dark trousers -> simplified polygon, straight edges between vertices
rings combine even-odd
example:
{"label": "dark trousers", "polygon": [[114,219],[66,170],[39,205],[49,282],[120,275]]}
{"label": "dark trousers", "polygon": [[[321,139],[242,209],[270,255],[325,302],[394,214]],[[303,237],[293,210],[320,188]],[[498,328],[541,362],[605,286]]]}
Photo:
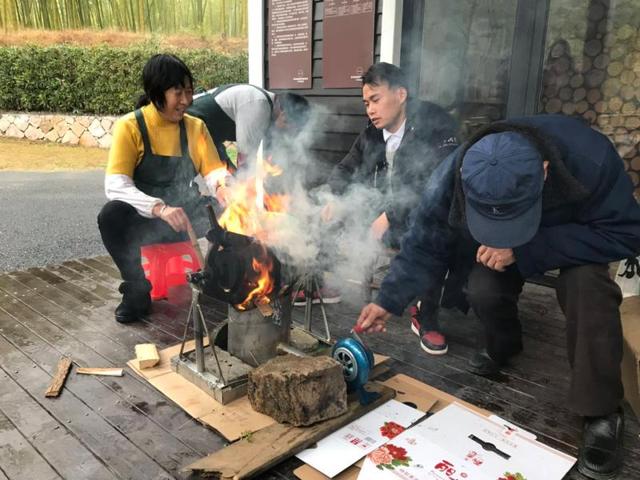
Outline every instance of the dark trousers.
{"label": "dark trousers", "polygon": [[432,291],[426,291],[417,297],[417,304],[419,307],[417,317],[420,324],[420,328],[421,332],[432,331],[439,331],[440,329],[438,318],[439,313],[440,301],[442,294],[441,288],[437,288]]}
{"label": "dark trousers", "polygon": [[[109,201],[101,210],[98,216],[98,225],[104,245],[120,271],[123,280],[132,282],[143,281],[145,277],[141,263],[140,246],[156,243],[170,243],[188,240],[187,232],[176,233],[166,222],[157,218],[146,218],[141,216],[133,206],[121,201]],[[208,228],[208,222],[206,211],[203,207],[201,212],[191,213],[189,217],[193,227],[198,236],[204,235]]]}
{"label": "dark trousers", "polygon": [[[416,303],[419,307],[417,318],[420,324],[420,332],[440,330],[438,318],[442,290],[440,286],[434,289],[422,292],[416,299]],[[405,232],[405,230],[396,226],[391,226],[385,233],[382,238],[382,242],[386,247],[398,250],[400,249],[401,238]]]}
{"label": "dark trousers", "polygon": [[[557,299],[567,321],[567,354],[572,371],[569,389],[569,407],[582,416],[600,416],[614,412],[619,405],[623,395],[620,366],[622,355],[622,333],[619,309],[622,298],[619,286],[610,278],[607,265],[585,265],[561,269],[556,288]],[[516,266],[512,265],[504,272],[497,272],[477,263],[473,268],[469,277],[467,294],[469,302],[484,327],[486,347],[489,354],[495,361],[504,361],[522,348],[521,328],[518,316],[518,298],[524,282]]]}

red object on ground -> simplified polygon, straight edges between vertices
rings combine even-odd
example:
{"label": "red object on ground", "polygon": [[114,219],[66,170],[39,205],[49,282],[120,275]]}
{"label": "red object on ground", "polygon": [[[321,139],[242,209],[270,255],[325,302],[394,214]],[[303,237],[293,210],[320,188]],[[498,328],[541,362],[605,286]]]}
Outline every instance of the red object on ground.
{"label": "red object on ground", "polygon": [[193,247],[189,241],[184,242],[145,245],[141,247],[142,266],[146,277],[152,284],[151,296],[152,300],[168,298],[168,288],[187,283],[186,274],[200,270],[202,266]]}

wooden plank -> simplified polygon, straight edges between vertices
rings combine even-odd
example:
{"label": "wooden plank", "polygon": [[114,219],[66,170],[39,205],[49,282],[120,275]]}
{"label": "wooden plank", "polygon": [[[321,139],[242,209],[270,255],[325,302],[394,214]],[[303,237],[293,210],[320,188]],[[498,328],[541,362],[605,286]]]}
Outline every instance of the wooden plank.
{"label": "wooden plank", "polygon": [[[135,344],[150,341],[149,333],[134,327],[130,329],[125,329],[114,321],[107,322],[100,318],[99,309],[78,312],[79,307],[65,308],[59,305],[53,300],[46,297],[49,291],[44,289],[38,293],[31,288],[6,275],[0,275],[0,292],[11,295],[12,299],[19,300],[19,304],[12,301],[0,293],[0,303],[11,313],[20,318],[26,309],[37,313],[61,329],[69,331],[76,335],[82,336],[99,351],[112,357],[116,354],[116,362],[119,354],[120,363],[129,358]],[[46,289],[53,288],[45,284]]]}
{"label": "wooden plank", "polygon": [[[169,480],[174,477],[141,449],[145,442],[140,438],[140,447],[119,430],[115,428],[73,394],[63,396],[54,401],[42,401],[41,406],[60,423],[64,423],[67,429],[77,437],[120,477],[131,478],[160,478]],[[6,374],[33,397],[37,397],[50,380],[50,375],[40,368],[21,351],[7,341],[6,335],[4,331],[0,339],[0,365]],[[76,376],[68,380],[67,390],[73,393],[74,388],[70,385],[74,379],[81,378]],[[0,314],[0,323],[8,320]],[[100,395],[95,390],[92,395]],[[153,442],[152,436],[148,441]]]}
{"label": "wooden plank", "polygon": [[116,267],[112,264],[110,265],[97,257],[92,258],[86,258],[82,260],[82,262],[95,269],[100,271],[105,274],[110,276],[112,278],[121,282],[121,278],[120,273]]}
{"label": "wooden plank", "polygon": [[[171,450],[183,444],[189,446],[189,451],[196,456],[210,451],[221,444],[221,440],[210,431],[204,429],[152,387],[140,380],[134,375],[127,375],[123,377],[110,377],[106,380],[95,377],[86,377],[85,381],[80,382],[72,376],[67,383],[67,389],[79,383],[86,398],[85,402],[97,411],[107,413],[113,411],[110,418],[118,420],[118,428],[125,432],[137,427],[142,431],[153,431],[158,426],[171,434],[174,438],[166,438],[164,432],[156,433],[157,442],[170,444]],[[79,365],[93,365],[109,361],[109,356],[101,356],[73,337],[70,333],[62,331],[43,317],[25,308],[24,310],[13,309],[15,316],[6,324],[11,324],[12,328],[5,330],[11,333],[12,340],[22,346],[36,362],[45,368],[49,369],[49,360],[59,352],[72,355]],[[0,315],[7,308],[17,305],[0,300]],[[125,354],[125,359],[118,363],[123,364],[132,356],[133,348]],[[180,458],[184,453],[176,453],[173,458]],[[142,421],[140,417],[149,417]],[[120,326],[123,331],[127,328]],[[146,443],[155,444],[155,441]]]}
{"label": "wooden plank", "polygon": [[124,368],[117,368],[95,367],[80,367],[75,370],[77,374],[85,375],[108,376],[122,377],[124,374]]}
{"label": "wooden plank", "polygon": [[[72,312],[80,319],[93,318],[99,326],[107,323],[102,329],[114,328],[131,330],[146,336],[149,330],[158,331],[159,335],[153,337],[143,336],[143,341],[152,341],[157,344],[170,345],[176,342],[176,335],[166,335],[148,322],[144,324],[140,322],[129,324],[125,327],[116,323],[113,319],[113,311],[116,304],[107,304],[97,307],[90,308],[81,301],[72,297],[37,277],[25,272],[13,272],[10,277],[0,276],[0,288],[11,279],[18,280],[5,291],[14,295],[20,295],[24,293],[23,285],[29,287],[48,301],[68,312]],[[129,353],[125,356],[129,358],[131,354]],[[142,343],[139,339],[136,343]]]}
{"label": "wooden plank", "polygon": [[72,361],[67,357],[62,357],[58,363],[57,370],[54,376],[50,385],[45,392],[45,397],[58,397],[62,389],[72,365]]}
{"label": "wooden plank", "polygon": [[[66,429],[65,424],[57,421],[33,398],[6,374],[4,370],[0,370],[0,403],[4,414],[47,462],[64,478],[75,479],[110,480],[117,477],[102,463],[71,432]],[[22,465],[22,476],[32,478],[40,478],[30,463]],[[5,465],[1,459],[0,465]],[[0,451],[4,450],[0,445]],[[73,455],[68,454],[73,451]]]}
{"label": "wooden plank", "polygon": [[186,468],[191,471],[208,474],[213,473],[219,474],[221,479],[241,479],[251,477],[267,470],[281,461],[301,451],[327,435],[356,419],[392,398],[396,394],[393,390],[379,384],[371,383],[367,389],[381,393],[380,397],[369,405],[362,406],[356,398],[350,398],[347,412],[339,417],[324,421],[308,427],[294,427],[290,425],[276,423],[254,433],[249,438],[244,438],[215,453],[195,462]]}
{"label": "wooden plank", "polygon": [[62,478],[56,472],[30,443],[16,428],[10,420],[5,415],[0,409],[0,472],[4,472],[5,477],[14,478],[24,478],[25,469],[28,469],[30,473],[30,478],[53,480]]}
{"label": "wooden plank", "polygon": [[54,286],[74,298],[86,305],[95,306],[100,306],[104,304],[104,300],[101,298],[83,288],[80,288],[76,285],[71,284],[61,277],[45,269],[33,268],[28,270],[28,272],[43,280],[47,283]]}

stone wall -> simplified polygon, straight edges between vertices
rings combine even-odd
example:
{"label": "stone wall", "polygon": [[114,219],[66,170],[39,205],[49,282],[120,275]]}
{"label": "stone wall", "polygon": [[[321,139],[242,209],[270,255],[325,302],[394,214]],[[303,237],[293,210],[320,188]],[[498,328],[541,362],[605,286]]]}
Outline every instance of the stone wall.
{"label": "stone wall", "polygon": [[111,134],[114,122],[119,117],[107,116],[68,115],[52,114],[22,113],[0,113],[0,136],[33,140],[40,140],[72,145],[78,145],[89,147],[109,148],[112,140]]}

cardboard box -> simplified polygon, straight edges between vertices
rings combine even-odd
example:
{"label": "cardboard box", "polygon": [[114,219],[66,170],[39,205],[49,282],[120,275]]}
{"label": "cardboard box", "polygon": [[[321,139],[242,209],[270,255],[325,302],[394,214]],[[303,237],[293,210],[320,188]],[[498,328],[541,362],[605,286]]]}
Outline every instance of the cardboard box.
{"label": "cardboard box", "polygon": [[626,297],[621,306],[621,317],[623,332],[623,346],[622,377],[624,388],[625,398],[629,403],[638,418],[640,418],[640,296]]}

